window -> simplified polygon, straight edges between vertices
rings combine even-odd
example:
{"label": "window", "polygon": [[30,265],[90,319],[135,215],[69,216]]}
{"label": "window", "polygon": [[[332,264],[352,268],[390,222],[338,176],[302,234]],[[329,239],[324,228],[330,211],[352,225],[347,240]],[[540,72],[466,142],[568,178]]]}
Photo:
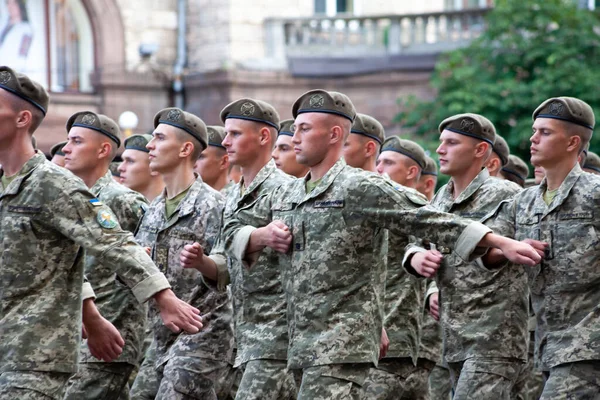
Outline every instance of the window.
{"label": "window", "polygon": [[335,16],[336,14],[345,13],[352,14],[354,11],[354,0],[314,0],[314,10],[315,14],[320,15]]}

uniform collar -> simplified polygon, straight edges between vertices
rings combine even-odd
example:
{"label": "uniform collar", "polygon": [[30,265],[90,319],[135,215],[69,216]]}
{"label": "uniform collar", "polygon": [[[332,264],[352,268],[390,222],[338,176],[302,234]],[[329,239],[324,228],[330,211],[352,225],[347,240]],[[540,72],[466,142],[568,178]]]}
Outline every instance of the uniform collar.
{"label": "uniform collar", "polygon": [[95,196],[98,196],[103,189],[111,183],[113,182],[112,172],[108,171],[102,176],[102,177],[98,179],[94,185],[90,188],[90,192]]}
{"label": "uniform collar", "polygon": [[[343,158],[340,158],[320,180],[317,186],[307,195],[305,191],[305,197],[303,201],[310,199],[315,198],[326,191],[332,184],[337,176],[347,167],[347,165]],[[302,186],[306,191],[306,183],[310,178],[310,172],[302,181]]]}
{"label": "uniform collar", "polygon": [[[578,163],[577,162],[561,184],[556,195],[550,204],[546,206],[547,210],[544,212],[544,216],[550,213],[564,202],[570,193],[575,184],[584,172]],[[545,204],[543,200],[543,196],[547,189],[547,181],[544,177],[538,188],[538,192],[537,197]]]}
{"label": "uniform collar", "polygon": [[[18,193],[22,183],[36,168],[42,164],[47,161],[43,154],[36,150],[36,152],[23,166],[11,183],[0,194],[0,198],[1,198],[7,195],[14,195]],[[0,176],[4,175],[4,171],[0,169]]]}
{"label": "uniform collar", "polygon": [[[487,168],[483,168],[477,176],[471,181],[467,187],[453,202],[455,204],[460,204],[470,199],[480,188],[490,176]],[[453,180],[450,180],[446,188],[446,194],[451,200],[453,195],[454,185]]]}

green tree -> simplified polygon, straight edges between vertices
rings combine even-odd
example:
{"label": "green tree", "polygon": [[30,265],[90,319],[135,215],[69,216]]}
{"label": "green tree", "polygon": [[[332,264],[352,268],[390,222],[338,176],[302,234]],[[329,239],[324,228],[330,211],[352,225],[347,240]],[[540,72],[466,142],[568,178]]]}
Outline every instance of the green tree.
{"label": "green tree", "polygon": [[[413,133],[413,137],[433,151],[437,143],[439,123],[447,117],[458,113],[471,112],[482,114],[494,122],[498,133],[507,140],[513,153],[528,161],[533,110],[548,97],[565,96],[577,97],[589,103],[595,111],[597,121],[600,115],[600,20],[595,12],[578,9],[576,0],[498,0],[495,8],[486,17],[486,28],[483,34],[467,47],[441,55],[436,65],[431,82],[438,95],[433,101],[422,101],[414,97],[399,100],[402,110],[396,119],[404,128]],[[592,139],[591,150],[600,149],[600,138],[598,134]]]}

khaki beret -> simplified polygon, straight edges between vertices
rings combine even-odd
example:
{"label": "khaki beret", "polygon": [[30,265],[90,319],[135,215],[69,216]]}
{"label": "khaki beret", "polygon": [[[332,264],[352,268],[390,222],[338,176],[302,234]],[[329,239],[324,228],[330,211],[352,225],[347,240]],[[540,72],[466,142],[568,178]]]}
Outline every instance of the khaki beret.
{"label": "khaki beret", "polygon": [[110,118],[102,114],[97,114],[90,111],[83,111],[73,114],[68,120],[66,126],[67,133],[74,127],[81,127],[94,130],[108,137],[119,146],[121,145],[121,134],[120,129],[116,122]]}
{"label": "khaki beret", "polygon": [[326,113],[338,115],[346,118],[353,122],[356,116],[356,111],[354,106],[348,96],[338,92],[331,92],[320,89],[316,89],[305,93],[296,100],[292,108],[292,113],[294,118],[303,113]]}
{"label": "khaki beret", "polygon": [[351,129],[351,133],[359,134],[370,138],[375,140],[381,145],[385,139],[385,134],[384,129],[381,123],[374,118],[365,114],[357,113]]}
{"label": "khaki beret", "polygon": [[590,169],[600,173],[600,158],[596,153],[589,151],[588,152],[588,156],[587,154],[586,160],[583,166],[584,169]]}
{"label": "khaki beret", "polygon": [[66,154],[62,151],[63,147],[67,144],[67,140],[62,142],[57,143],[51,147],[50,152],[51,157],[53,157],[56,155],[63,156]]}
{"label": "khaki beret", "polygon": [[225,149],[222,143],[226,135],[225,129],[221,126],[212,125],[207,127],[208,141],[208,145]]}
{"label": "khaki beret", "polygon": [[135,134],[125,139],[124,144],[125,149],[137,150],[143,152],[150,153],[146,146],[152,139],[152,135],[146,134]]}
{"label": "khaki beret", "polygon": [[0,66],[0,88],[10,92],[33,105],[40,110],[45,117],[48,108],[49,96],[46,90],[37,82],[32,80],[28,76],[16,72],[8,66]]}
{"label": "khaki beret", "polygon": [[[514,178],[516,178],[522,182],[516,182],[523,186],[529,174],[529,169],[526,163],[520,158],[514,155],[510,155],[507,165],[500,170],[505,174],[511,175]],[[513,179],[508,179],[513,181]]]}
{"label": "khaki beret", "polygon": [[427,157],[422,147],[418,144],[410,140],[405,139],[401,139],[397,136],[393,136],[388,138],[384,141],[381,149],[381,153],[388,151],[393,151],[404,155],[410,158],[418,164],[421,169],[425,168],[427,160]]}
{"label": "khaki beret", "polygon": [[273,127],[279,131],[280,116],[273,106],[263,101],[249,98],[242,98],[229,104],[221,111],[220,116],[222,122],[225,123],[225,120],[229,118],[240,119],[263,123]]}
{"label": "khaki beret", "polygon": [[548,99],[535,109],[533,116],[534,121],[538,118],[546,118],[557,119],[573,123],[593,130],[595,125],[595,117],[592,108],[585,102],[579,99],[571,97],[559,97]]}
{"label": "khaki beret", "polygon": [[165,108],[157,113],[154,118],[154,129],[160,124],[166,124],[180,129],[191,135],[193,137],[200,142],[203,150],[206,149],[208,142],[208,134],[206,124],[198,117],[190,113],[177,108]]}
{"label": "khaki beret", "polygon": [[426,164],[422,171],[422,175],[429,175],[438,176],[438,170],[436,161],[432,158],[428,156],[426,158]]}
{"label": "khaki beret", "polygon": [[293,130],[294,120],[292,119],[286,119],[288,120],[281,121],[279,130],[278,135],[283,135],[293,137],[294,133]]}
{"label": "khaki beret", "polygon": [[447,130],[487,142],[491,145],[494,145],[496,136],[496,131],[494,126],[490,120],[478,114],[467,113],[455,115],[444,120],[439,126],[439,131],[441,134],[443,130]]}
{"label": "khaki beret", "polygon": [[508,159],[510,154],[510,149],[505,139],[499,135],[496,135],[496,140],[492,147],[493,148],[493,152],[497,154],[500,159],[503,167],[508,163]]}

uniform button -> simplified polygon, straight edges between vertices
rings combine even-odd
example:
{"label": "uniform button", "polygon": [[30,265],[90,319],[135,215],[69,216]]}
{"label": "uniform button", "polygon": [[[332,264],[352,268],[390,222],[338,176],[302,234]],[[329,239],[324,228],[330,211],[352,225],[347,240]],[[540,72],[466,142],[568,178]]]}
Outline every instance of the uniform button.
{"label": "uniform button", "polygon": [[300,250],[301,248],[301,246],[298,242],[296,245],[295,243],[295,248],[296,250]]}

